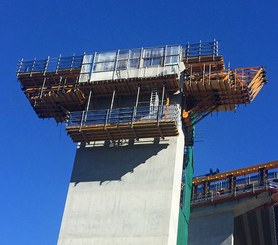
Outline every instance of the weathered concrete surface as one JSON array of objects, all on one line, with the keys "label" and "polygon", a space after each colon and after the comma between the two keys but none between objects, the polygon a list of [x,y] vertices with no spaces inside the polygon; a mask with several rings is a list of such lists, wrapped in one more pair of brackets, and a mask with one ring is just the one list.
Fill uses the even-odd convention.
[{"label": "weathered concrete surface", "polygon": [[138,143],[115,147],[103,146],[81,146],[77,151],[71,180],[58,241],[59,245],[101,244],[105,245],[130,244],[135,245],[150,244],[155,245],[176,244],[180,193],[180,183],[182,172],[184,140],[183,134],[180,129],[180,135],[158,142],[151,139],[138,141]]}]

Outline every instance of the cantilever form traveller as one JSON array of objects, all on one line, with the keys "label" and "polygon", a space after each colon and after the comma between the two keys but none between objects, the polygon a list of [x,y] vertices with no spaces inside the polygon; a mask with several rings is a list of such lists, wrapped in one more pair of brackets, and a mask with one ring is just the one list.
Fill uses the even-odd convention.
[{"label": "cantilever form traveller", "polygon": [[[65,122],[67,132],[74,142],[79,142],[59,238],[59,244],[139,244],[165,244],[186,243],[187,233],[193,165],[194,126],[207,115],[216,111],[234,111],[238,105],[251,103],[266,82],[264,67],[257,67],[226,69],[223,58],[218,49],[218,41],[209,42],[200,42],[196,44],[176,45],[98,52],[69,57],[47,58],[42,60],[20,61],[17,68],[17,77],[26,96],[37,115],[41,118],[54,118],[57,123]],[[102,185],[107,182],[108,190]]]},{"label": "cantilever form traveller", "polygon": [[[266,81],[264,67],[255,67],[231,69],[225,69],[223,58],[218,52],[218,41],[204,43],[188,44],[184,47],[180,45],[170,45],[158,47],[100,52],[67,57],[49,58],[42,60],[20,61],[17,70],[17,76],[23,90],[35,111],[40,118],[53,118],[58,122],[67,122],[67,131],[75,142],[85,141],[129,139],[136,139],[148,137],[161,137],[174,136],[178,134],[176,126],[182,116],[187,127],[191,127],[204,117],[213,111],[234,110],[238,104],[248,104],[254,99]],[[178,108],[174,95],[178,90],[184,103]],[[102,99],[106,99],[105,104]]]}]

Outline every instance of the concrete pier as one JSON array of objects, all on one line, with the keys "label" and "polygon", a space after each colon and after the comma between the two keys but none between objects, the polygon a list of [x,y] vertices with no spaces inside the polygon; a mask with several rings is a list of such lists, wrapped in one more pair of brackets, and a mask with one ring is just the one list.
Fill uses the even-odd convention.
[{"label": "concrete pier", "polygon": [[269,192],[264,192],[254,197],[250,197],[227,201],[220,203],[197,207],[193,208],[191,214],[191,219],[189,225],[189,238],[188,245],[194,245],[204,244],[209,245],[275,245],[275,229],[273,209],[271,206],[273,203],[273,198]]},{"label": "concrete pier", "polygon": [[164,245],[177,244],[177,235],[181,181],[183,160],[184,138],[181,128],[178,137],[170,137],[164,140],[148,139],[143,139],[138,142],[127,141],[119,145],[80,145],[77,151],[61,227],[58,241],[59,245],[82,245],[86,244],[117,245],[130,244],[134,245],[151,244]]}]

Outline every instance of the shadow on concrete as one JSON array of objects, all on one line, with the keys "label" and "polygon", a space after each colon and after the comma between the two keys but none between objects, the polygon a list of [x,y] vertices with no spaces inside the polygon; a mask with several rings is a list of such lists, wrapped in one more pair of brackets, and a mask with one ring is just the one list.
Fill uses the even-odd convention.
[{"label": "shadow on concrete", "polygon": [[104,181],[121,180],[122,175],[123,176],[129,172],[133,172],[134,169],[138,166],[145,163],[147,159],[157,154],[162,150],[167,148],[169,144],[167,143],[161,144],[153,143],[155,144],[137,145],[132,145],[116,147],[110,147],[106,146],[100,147],[89,147],[81,146],[77,151],[74,163],[74,166],[71,178],[71,182],[76,185],[80,182],[100,181],[100,185]]}]

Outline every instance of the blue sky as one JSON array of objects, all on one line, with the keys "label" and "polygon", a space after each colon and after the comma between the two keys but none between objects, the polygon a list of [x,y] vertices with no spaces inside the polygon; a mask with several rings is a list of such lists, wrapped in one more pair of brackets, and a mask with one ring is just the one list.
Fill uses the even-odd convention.
[{"label": "blue sky", "polygon": [[21,90],[16,78],[16,64],[19,59],[45,58],[51,56],[78,54],[89,52],[173,44],[184,44],[188,42],[209,41],[215,38],[221,41],[221,52],[224,56],[226,64],[230,61],[232,68],[265,65],[269,82],[251,105],[239,107],[236,113],[232,112],[219,113],[208,117],[197,125],[197,135],[195,147],[195,171],[196,175],[208,172],[210,168],[218,168],[223,171],[277,159],[278,113],[278,102],[276,94],[278,90],[278,17],[278,4],[277,0],[259,1],[202,1],[198,0],[132,1],[91,1],[87,0],[33,1],[29,0],[21,1],[0,1],[0,20],[1,74],[2,94],[0,98],[2,108],[0,124],[2,130],[0,153],[1,157],[0,176],[2,183],[0,187],[1,199],[0,205],[1,219],[0,240],[2,244],[56,244],[74,158],[76,146],[66,134],[63,125],[58,125],[52,120],[42,120],[38,119]]}]

